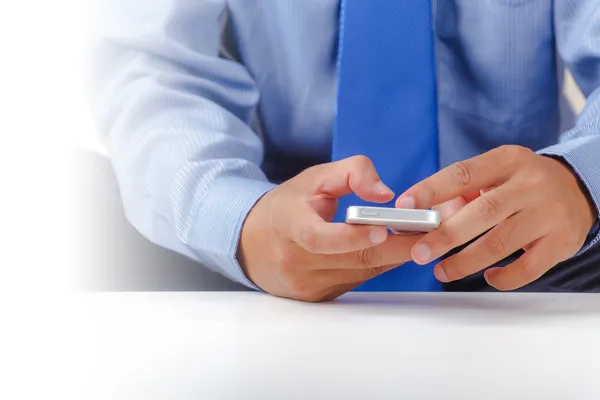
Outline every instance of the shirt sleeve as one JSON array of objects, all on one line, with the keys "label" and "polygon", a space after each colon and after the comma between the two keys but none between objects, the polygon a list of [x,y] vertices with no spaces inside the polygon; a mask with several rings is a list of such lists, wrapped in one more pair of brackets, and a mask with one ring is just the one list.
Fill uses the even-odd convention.
[{"label": "shirt sleeve", "polygon": [[[557,47],[561,57],[587,99],[586,106],[579,117],[575,127],[563,135],[559,144],[543,149],[538,153],[560,157],[569,164],[586,187],[600,217],[600,168],[600,0],[556,0],[555,5],[555,24]],[[581,252],[600,242],[600,233],[597,223],[590,233],[590,239]]]},{"label": "shirt sleeve", "polygon": [[273,187],[261,170],[263,147],[261,140],[251,127],[259,98],[257,87],[246,69],[223,53],[221,37],[227,16],[226,0],[105,0],[92,7],[92,27],[87,71],[90,108],[115,169],[127,218],[138,231],[154,243],[185,255],[218,272],[251,288],[258,289],[244,276],[236,257],[239,238],[246,216],[257,201]]}]

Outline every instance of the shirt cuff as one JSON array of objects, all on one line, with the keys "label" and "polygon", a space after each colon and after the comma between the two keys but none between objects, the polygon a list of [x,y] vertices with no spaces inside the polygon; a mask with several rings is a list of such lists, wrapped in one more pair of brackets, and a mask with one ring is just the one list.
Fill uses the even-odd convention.
[{"label": "shirt cuff", "polygon": [[[596,209],[597,218],[600,220],[600,135],[591,135],[569,140],[564,142],[541,150],[537,152],[538,154],[559,157],[567,163],[572,169],[586,188],[591,199]],[[589,235],[590,239],[586,243],[577,255],[579,255],[600,242],[600,235],[598,222],[597,220]]]},{"label": "shirt cuff", "polygon": [[219,177],[214,183],[209,191],[203,195],[199,207],[198,220],[194,225],[190,242],[191,247],[206,266],[221,273],[229,278],[254,290],[261,291],[244,273],[237,259],[238,246],[242,228],[247,216],[256,203],[269,191],[277,185],[265,181],[239,177]]}]

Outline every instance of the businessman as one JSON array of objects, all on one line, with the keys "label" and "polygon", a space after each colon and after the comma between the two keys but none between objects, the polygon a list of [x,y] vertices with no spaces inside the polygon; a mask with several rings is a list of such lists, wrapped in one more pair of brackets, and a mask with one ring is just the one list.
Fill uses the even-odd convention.
[{"label": "businessman", "polygon": [[[247,287],[283,297],[309,301],[329,300],[351,290],[497,290],[600,291],[600,0],[435,0],[431,1],[387,0],[186,0],[145,2],[129,0],[105,3],[103,9],[93,13],[96,27],[90,62],[90,105],[112,160],[127,220],[152,243],[180,254]],[[352,204],[379,204],[404,208],[440,209],[443,224],[432,233],[416,236],[389,235],[384,228],[344,225],[344,208]],[[573,129],[559,132],[560,63],[567,66],[588,100]]]}]

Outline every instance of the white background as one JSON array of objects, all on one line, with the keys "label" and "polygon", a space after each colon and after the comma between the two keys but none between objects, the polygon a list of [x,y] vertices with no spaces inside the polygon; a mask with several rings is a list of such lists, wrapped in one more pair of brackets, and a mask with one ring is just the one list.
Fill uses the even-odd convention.
[{"label": "white background", "polygon": [[82,46],[84,41],[83,1],[71,0],[45,1],[44,0],[3,2],[0,6],[0,130],[2,141],[0,148],[1,177],[0,184],[3,239],[2,253],[4,278],[1,283],[9,285],[8,289],[48,290],[64,286],[68,253],[69,203],[69,147],[83,135],[91,138],[92,126],[85,105],[81,75]]},{"label": "white background", "polygon": [[16,0],[0,2],[0,214],[0,359],[0,398],[74,398],[64,391],[77,384],[76,368],[71,361],[73,340],[69,335],[74,321],[67,318],[69,271],[69,229],[70,225],[69,200],[69,149],[81,134],[91,136],[92,129],[83,98],[81,79],[81,54],[84,24],[81,0]]}]

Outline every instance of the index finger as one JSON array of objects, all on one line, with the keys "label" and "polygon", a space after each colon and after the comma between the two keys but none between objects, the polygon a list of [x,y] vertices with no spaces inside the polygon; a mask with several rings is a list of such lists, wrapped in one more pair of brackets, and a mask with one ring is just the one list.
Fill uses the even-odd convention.
[{"label": "index finger", "polygon": [[388,238],[387,230],[383,227],[360,225],[351,225],[343,223],[334,223],[316,219],[314,220],[309,220],[300,224],[293,230],[292,239],[295,243],[310,253],[315,254],[327,255],[348,253],[362,250],[384,243]]},{"label": "index finger", "polygon": [[339,198],[354,193],[361,199],[369,202],[382,203],[386,203],[394,198],[394,192],[383,183],[378,174],[372,161],[368,158],[364,156],[355,156],[346,159],[322,165],[312,171],[316,172],[308,176],[311,181],[310,186],[313,194],[324,194],[332,198]]},{"label": "index finger", "polygon": [[413,186],[397,199],[396,206],[402,208],[408,208],[427,209],[461,196],[467,196],[484,188],[494,186],[498,183],[506,180],[513,174],[515,161],[520,157],[521,148],[516,146],[503,146],[473,158],[455,163]]},{"label": "index finger", "polygon": [[329,269],[370,269],[393,265],[397,266],[405,263],[411,260],[411,249],[423,236],[423,234],[413,236],[391,235],[386,241],[376,246],[349,253],[332,256],[327,263]]}]

